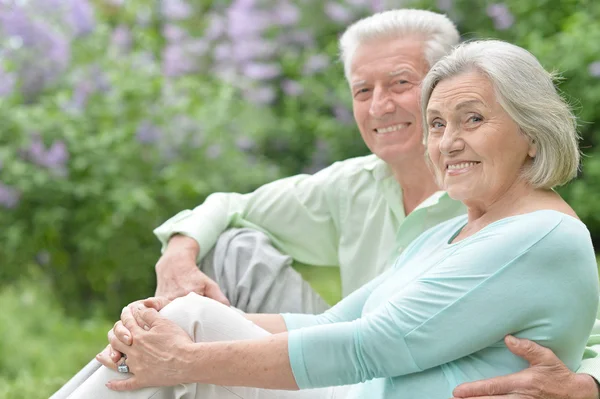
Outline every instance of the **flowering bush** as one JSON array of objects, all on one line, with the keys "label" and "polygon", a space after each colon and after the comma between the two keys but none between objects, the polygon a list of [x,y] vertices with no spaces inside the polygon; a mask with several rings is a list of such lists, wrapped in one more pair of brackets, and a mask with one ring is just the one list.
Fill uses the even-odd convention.
[{"label": "flowering bush", "polygon": [[[77,307],[91,299],[101,299],[111,309],[118,309],[124,302],[153,293],[153,266],[158,256],[158,244],[150,231],[180,209],[196,206],[212,191],[248,191],[267,181],[294,173],[313,172],[339,159],[367,153],[352,119],[350,98],[337,55],[337,37],[350,22],[371,13],[398,6],[398,1],[370,0],[233,0],[229,1],[189,0],[0,0],[0,260],[0,280],[11,280],[22,274],[44,272],[66,304]],[[576,108],[580,117],[585,157],[580,179],[561,190],[593,232],[597,245],[600,241],[600,213],[592,198],[600,198],[600,163],[595,146],[600,112],[599,4],[572,0],[546,0],[543,7],[518,0],[495,2],[438,0],[402,1],[402,5],[447,12],[467,38],[498,37],[530,49],[547,68],[562,72],[561,88]]]}]

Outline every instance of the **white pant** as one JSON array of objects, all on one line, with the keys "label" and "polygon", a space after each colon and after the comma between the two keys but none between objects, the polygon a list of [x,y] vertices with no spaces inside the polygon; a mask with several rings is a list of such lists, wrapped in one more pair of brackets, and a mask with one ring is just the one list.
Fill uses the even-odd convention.
[{"label": "white pant", "polygon": [[[129,374],[121,374],[102,366],[94,373],[69,396],[70,399],[144,399],[148,398],[157,399],[210,399],[214,398],[225,399],[289,399],[334,399],[343,398],[349,387],[324,388],[299,391],[284,391],[242,387],[230,387],[202,384],[188,384],[172,387],[150,388],[125,392],[116,392],[108,389],[104,384],[110,380],[129,378]],[[210,299],[194,294],[190,294],[185,297],[176,299],[161,311],[161,315],[176,323],[181,327],[197,342],[210,342],[226,340],[239,340],[260,338],[270,334],[247,319],[235,310]]]}]

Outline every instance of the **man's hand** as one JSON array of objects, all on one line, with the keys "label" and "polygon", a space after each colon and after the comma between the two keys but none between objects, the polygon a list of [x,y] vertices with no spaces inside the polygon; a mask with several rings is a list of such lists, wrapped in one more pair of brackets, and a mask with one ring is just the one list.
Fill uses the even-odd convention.
[{"label": "man's hand", "polygon": [[171,238],[167,248],[163,255],[156,264],[157,283],[157,287],[155,295],[166,297],[171,300],[184,296],[191,292],[214,299],[228,306],[230,303],[215,282],[199,270],[196,264],[196,259],[200,248],[194,239],[180,235],[176,235]]},{"label": "man's hand", "polygon": [[508,335],[504,341],[511,352],[527,360],[530,364],[530,368],[514,374],[460,385],[453,392],[454,398],[501,399],[599,399],[599,393],[597,383],[591,376],[584,374],[576,374],[570,371],[551,350],[538,345],[532,341],[519,339]]}]

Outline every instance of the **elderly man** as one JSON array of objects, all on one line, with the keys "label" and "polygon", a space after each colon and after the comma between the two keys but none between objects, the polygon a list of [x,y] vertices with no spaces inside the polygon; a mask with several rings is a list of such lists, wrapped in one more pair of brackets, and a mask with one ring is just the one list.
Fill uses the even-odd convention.
[{"label": "elderly man", "polygon": [[[419,105],[420,82],[431,66],[458,42],[459,35],[454,25],[444,16],[422,10],[395,10],[364,19],[351,26],[341,38],[341,52],[353,99],[354,116],[364,141],[374,155],[338,162],[312,176],[300,175],[273,182],[249,194],[220,193],[211,195],[203,204],[191,211],[182,211],[154,231],[163,244],[163,254],[156,265],[157,295],[174,298],[195,292],[248,311],[269,313],[290,312],[318,313],[329,307],[292,266],[292,260],[316,266],[312,274],[318,276],[318,266],[338,265],[340,272],[343,296],[347,295],[385,270],[413,239],[432,226],[465,212],[463,205],[439,191],[425,161]],[[528,341],[521,341],[509,349],[529,361],[532,367],[515,375],[460,386],[455,391],[455,397],[536,398],[570,398],[595,399],[600,396],[596,382],[588,373],[600,376],[600,359],[587,359],[578,374],[571,373],[551,352]],[[389,45],[372,48],[361,44],[374,36],[387,40]]]}]

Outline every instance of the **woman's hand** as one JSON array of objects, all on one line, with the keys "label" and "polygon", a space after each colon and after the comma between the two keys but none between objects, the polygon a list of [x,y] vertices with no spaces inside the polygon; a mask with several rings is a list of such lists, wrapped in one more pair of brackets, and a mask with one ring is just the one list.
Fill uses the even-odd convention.
[{"label": "woman's hand", "polygon": [[[187,359],[190,352],[190,348],[194,343],[187,333],[174,323],[160,316],[155,309],[143,307],[124,308],[121,317],[121,321],[127,331],[131,332],[131,344],[127,345],[121,341],[125,338],[119,335],[120,328],[116,328],[109,332],[110,347],[128,356],[125,361],[133,377],[123,380],[114,380],[107,383],[107,387],[117,391],[132,390],[152,386],[170,386],[194,381],[192,377],[188,377],[186,373],[192,360]],[[116,371],[117,365],[106,354],[106,350],[96,357],[102,364]]]},{"label": "woman's hand", "polygon": [[[152,308],[159,311],[172,301],[165,297],[149,297],[149,298],[133,302],[127,306],[131,309],[140,308],[140,309],[147,308]],[[110,342],[111,332],[119,338],[125,345],[131,345],[131,332],[123,325],[121,321],[117,321],[114,325],[112,330],[107,335]],[[110,358],[115,364],[118,363],[122,356],[121,352],[117,351],[109,345],[101,354],[104,358]],[[143,328],[143,324],[137,324]]]}]

